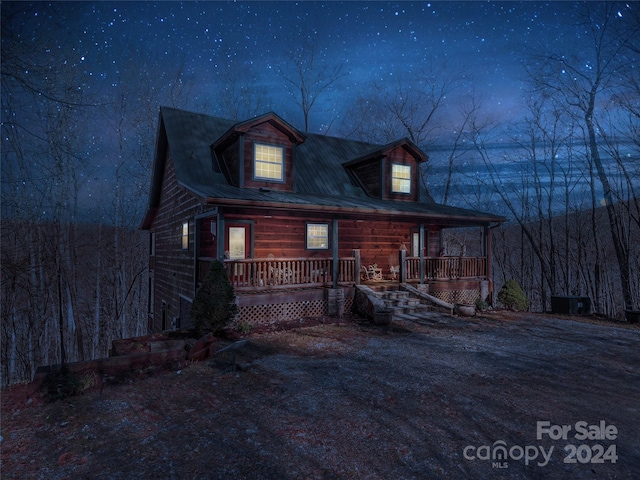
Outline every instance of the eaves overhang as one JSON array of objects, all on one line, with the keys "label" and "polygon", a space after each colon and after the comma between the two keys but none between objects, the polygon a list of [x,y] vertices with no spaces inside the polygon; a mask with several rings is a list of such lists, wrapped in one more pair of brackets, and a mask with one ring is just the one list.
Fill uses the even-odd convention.
[{"label": "eaves overhang", "polygon": [[289,214],[293,211],[311,213],[333,214],[348,218],[357,218],[375,220],[394,218],[411,219],[417,222],[424,221],[434,221],[442,225],[475,226],[495,224],[496,227],[507,219],[491,215],[485,215],[472,216],[460,214],[412,211],[390,208],[382,208],[355,206],[344,206],[292,203],[272,201],[274,202],[252,200],[206,197],[205,203],[222,207],[241,207],[259,210],[281,211],[285,214]]},{"label": "eaves overhang", "polygon": [[407,151],[418,163],[422,163],[428,161],[428,156],[416,145],[409,139],[405,137],[382,146],[371,151],[362,156],[343,163],[343,166],[348,167],[386,156],[392,151],[399,147],[401,147]]},{"label": "eaves overhang", "polygon": [[262,123],[268,122],[289,138],[292,143],[296,144],[300,144],[304,142],[307,137],[300,132],[273,112],[272,112],[235,124],[210,146],[214,150],[224,146],[233,141],[239,136],[247,132],[253,127]]}]

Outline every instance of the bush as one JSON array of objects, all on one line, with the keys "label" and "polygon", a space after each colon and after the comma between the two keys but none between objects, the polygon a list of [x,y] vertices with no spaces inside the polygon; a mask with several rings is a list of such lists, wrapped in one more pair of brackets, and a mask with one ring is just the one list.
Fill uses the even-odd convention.
[{"label": "bush", "polygon": [[237,306],[235,302],[235,295],[222,262],[216,260],[211,263],[210,268],[196,294],[191,310],[191,316],[194,321],[197,336],[202,336],[210,332],[215,334],[221,331],[233,318],[237,312]]},{"label": "bush", "polygon": [[489,308],[489,304],[484,299],[480,298],[478,298],[475,303],[477,310],[482,311],[486,310]]},{"label": "bush", "polygon": [[44,386],[46,389],[46,398],[51,402],[53,402],[82,394],[87,390],[96,385],[97,381],[97,377],[94,372],[82,375],[73,374],[67,370],[64,366],[59,373],[51,374],[45,379]]},{"label": "bush", "polygon": [[498,294],[498,299],[506,308],[517,311],[526,311],[529,307],[529,301],[518,283],[514,280],[510,278],[504,285]]}]

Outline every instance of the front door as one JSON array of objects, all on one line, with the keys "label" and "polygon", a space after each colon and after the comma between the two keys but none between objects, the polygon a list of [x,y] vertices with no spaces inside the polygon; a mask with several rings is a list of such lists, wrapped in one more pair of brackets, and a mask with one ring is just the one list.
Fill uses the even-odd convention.
[{"label": "front door", "polygon": [[412,231],[412,241],[411,256],[414,257],[419,257],[420,255],[420,251],[419,232]]},{"label": "front door", "polygon": [[247,242],[248,238],[246,226],[227,226],[227,250],[229,253],[229,259],[235,260],[247,258]]},{"label": "front door", "polygon": [[[244,224],[226,224],[226,257],[231,260],[243,260],[251,257],[250,246],[250,225]],[[236,285],[244,283],[248,281],[248,265],[244,263],[236,263],[232,272],[230,280]]]}]

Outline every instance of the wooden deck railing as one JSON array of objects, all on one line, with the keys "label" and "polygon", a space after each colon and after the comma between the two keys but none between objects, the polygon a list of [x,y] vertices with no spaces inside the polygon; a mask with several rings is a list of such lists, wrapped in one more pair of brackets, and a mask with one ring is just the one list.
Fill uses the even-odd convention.
[{"label": "wooden deck railing", "polygon": [[[424,260],[424,270],[425,280],[441,280],[458,279],[482,277],[486,277],[486,258],[482,257],[426,257]],[[407,275],[407,280],[420,280],[420,257],[407,257],[406,261]]]},{"label": "wooden deck railing", "polygon": [[[260,259],[225,260],[224,265],[234,289],[289,288],[293,286],[330,286],[333,282],[333,258],[288,258],[268,259],[262,258]],[[355,258],[351,257],[338,259],[338,284],[355,284],[356,275]],[[203,280],[213,259],[201,256],[198,260],[198,283]]]},{"label": "wooden deck railing", "polygon": [[[234,289],[245,290],[256,290],[274,288],[329,286],[333,285],[333,258],[282,258],[272,259],[258,258],[260,259],[224,260],[225,269]],[[424,262],[424,281],[486,278],[486,257],[425,257]],[[349,285],[360,283],[360,269],[359,260],[355,257],[346,257],[338,259],[338,284]],[[405,263],[406,281],[411,282],[420,281],[420,257],[407,257]],[[209,257],[199,257],[197,263],[197,281],[202,282],[213,259]],[[394,278],[400,282],[403,274],[393,276],[388,272],[383,272],[385,278]]]}]

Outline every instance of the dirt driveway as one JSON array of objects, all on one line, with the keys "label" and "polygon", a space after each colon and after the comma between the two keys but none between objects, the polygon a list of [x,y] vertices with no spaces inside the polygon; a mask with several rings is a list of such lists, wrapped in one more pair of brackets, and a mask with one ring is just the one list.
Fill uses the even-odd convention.
[{"label": "dirt driveway", "polygon": [[17,398],[5,391],[2,409],[2,478],[193,479],[279,479],[572,478],[640,478],[640,330],[587,323],[536,315],[463,319],[434,313],[419,323],[399,323],[389,330],[348,322],[253,336],[250,345],[238,356],[243,371],[230,372],[225,358],[154,373],[52,404],[43,404],[36,399]]}]

